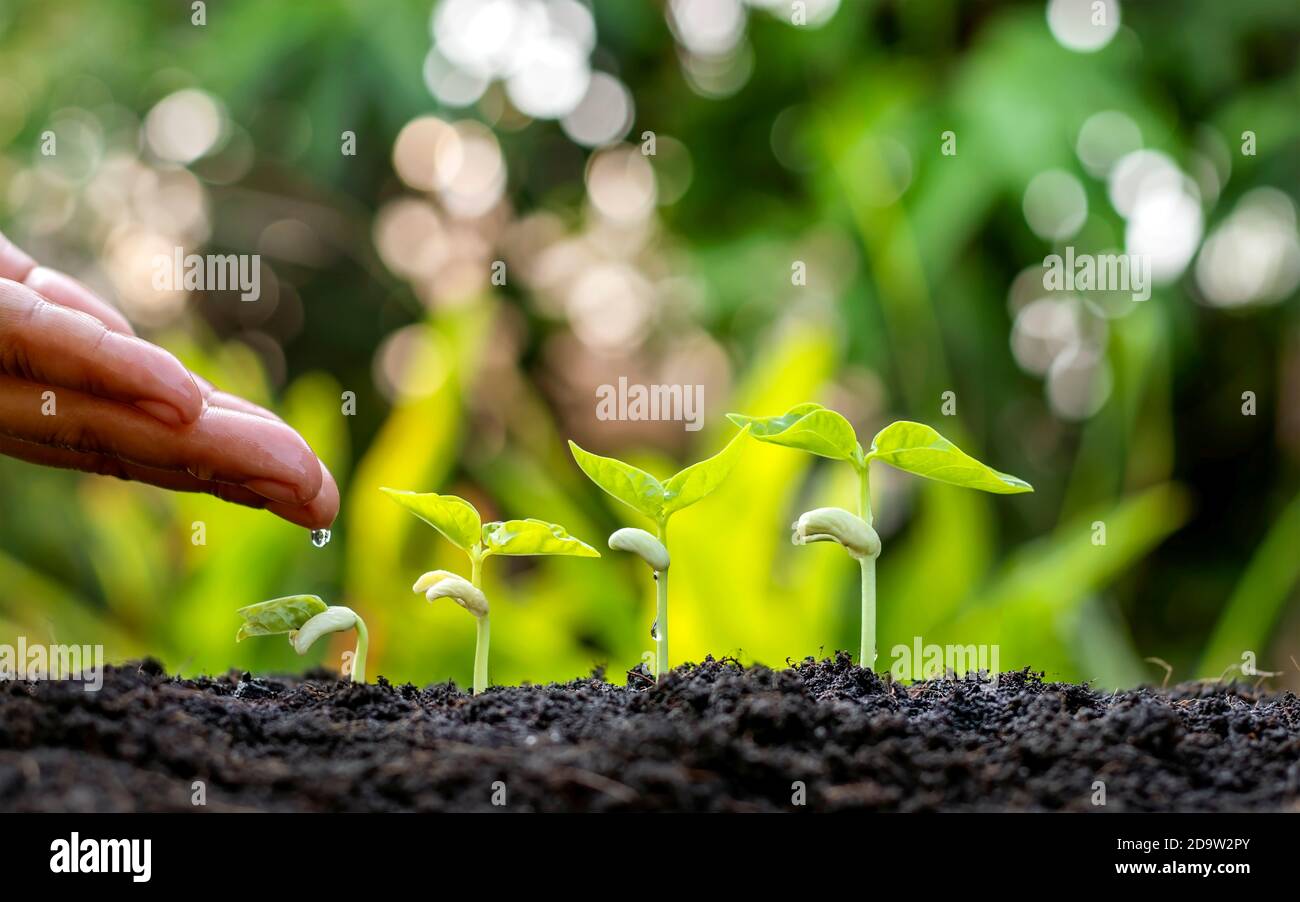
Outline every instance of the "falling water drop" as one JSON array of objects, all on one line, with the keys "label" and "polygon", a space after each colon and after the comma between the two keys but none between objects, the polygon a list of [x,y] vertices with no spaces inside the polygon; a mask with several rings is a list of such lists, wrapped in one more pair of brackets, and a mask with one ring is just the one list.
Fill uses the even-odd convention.
[{"label": "falling water drop", "polygon": [[317,548],[322,548],[328,544],[331,538],[331,531],[328,529],[313,529],[310,534],[311,544]]}]

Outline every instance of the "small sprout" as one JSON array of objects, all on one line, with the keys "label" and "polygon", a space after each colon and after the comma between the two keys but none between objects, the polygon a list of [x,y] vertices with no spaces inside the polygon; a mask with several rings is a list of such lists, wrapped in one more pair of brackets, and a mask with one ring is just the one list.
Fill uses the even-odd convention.
[{"label": "small sprout", "polygon": [[[667,548],[667,525],[673,514],[707,497],[728,477],[738,459],[747,429],[743,429],[718,454],[685,468],[665,482],[638,468],[613,458],[603,457],[586,451],[570,440],[569,445],[576,463],[593,482],[607,493],[655,522],[658,529],[658,539],[641,529],[620,529],[610,536],[610,547],[637,553],[653,568],[656,582],[657,614],[652,633],[656,646],[656,676],[662,678],[669,668],[668,645],[667,567],[670,559]],[[644,539],[650,539],[655,545],[647,545]]]},{"label": "small sprout", "polygon": [[309,619],[300,629],[290,632],[289,637],[290,643],[299,655],[305,655],[318,638],[329,633],[346,631],[355,628],[360,618],[349,608],[341,606],[330,606],[323,612]]},{"label": "small sprout", "polygon": [[1174,669],[1168,662],[1161,658],[1152,656],[1144,658],[1144,662],[1156,664],[1164,669],[1165,675],[1161,687],[1162,690],[1166,688],[1171,677]]},{"label": "small sprout", "polygon": [[834,541],[843,546],[850,556],[857,560],[879,557],[881,549],[881,543],[876,531],[861,518],[843,509],[826,507],[813,510],[802,514],[793,526],[793,544],[800,545],[822,541]]},{"label": "small sprout", "polygon": [[418,593],[423,592],[430,603],[441,598],[449,598],[477,617],[486,617],[489,612],[489,604],[483,592],[461,577],[444,570],[437,570],[425,574],[415,583],[414,591]]},{"label": "small sprout", "polygon": [[670,564],[670,556],[664,545],[647,531],[638,528],[628,527],[619,529],[610,536],[608,543],[611,549],[631,552],[639,556],[656,572],[668,571]]},{"label": "small sprout", "polygon": [[481,588],[482,563],[489,556],[561,555],[584,557],[600,557],[597,550],[568,534],[562,526],[537,519],[497,521],[484,524],[474,506],[460,497],[380,488],[386,495],[434,528],[469,557],[472,572],[469,580],[445,570],[429,571],[416,580],[413,591],[425,593],[428,601],[449,597],[476,617],[476,643],[473,683],[473,693],[479,694],[487,688],[490,638],[489,602]]},{"label": "small sprout", "polygon": [[236,634],[236,642],[252,636],[287,635],[290,644],[299,655],[304,655],[322,635],[356,629],[357,643],[353,658],[350,677],[353,682],[364,682],[366,658],[368,650],[368,633],[362,618],[349,608],[341,606],[328,606],[316,595],[296,595],[278,598],[241,608],[237,612],[245,621]]},{"label": "small sprout", "polygon": [[876,658],[875,599],[875,563],[880,551],[880,541],[873,528],[869,486],[870,462],[875,459],[910,473],[941,482],[998,494],[1010,494],[1034,491],[1027,482],[995,470],[966,454],[928,425],[907,421],[894,422],[877,433],[868,450],[863,449],[851,424],[841,414],[814,403],[802,403],[777,416],[762,417],[728,414],[729,419],[760,441],[801,450],[823,457],[852,463],[860,479],[859,517],[848,520],[849,512],[827,507],[803,514],[795,525],[795,544],[827,540],[840,542],[861,565],[862,601],[860,665],[873,668]]}]

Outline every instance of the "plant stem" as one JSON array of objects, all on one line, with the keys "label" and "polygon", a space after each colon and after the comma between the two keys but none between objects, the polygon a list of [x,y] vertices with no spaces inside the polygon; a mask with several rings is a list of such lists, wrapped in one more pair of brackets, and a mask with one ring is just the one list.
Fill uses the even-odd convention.
[{"label": "plant stem", "polygon": [[488,659],[490,635],[490,628],[489,617],[486,615],[476,618],[477,630],[473,684],[473,694],[480,694],[486,689],[488,682]]},{"label": "plant stem", "polygon": [[[489,615],[485,614],[476,618],[476,643],[474,665],[472,693],[476,695],[484,691],[488,684],[488,664],[490,637],[490,628]],[[476,588],[481,588],[482,565],[483,557],[481,546],[476,545],[469,555],[471,562],[471,584]]]},{"label": "plant stem", "polygon": [[865,462],[858,466],[860,481],[859,515],[869,526],[873,526],[873,517],[871,508],[869,474],[869,462]]},{"label": "plant stem", "polygon": [[[861,613],[859,666],[874,670],[877,652],[876,645],[876,560],[873,556],[860,560],[861,572]],[[872,515],[870,500],[869,469],[869,461],[864,461],[858,468],[860,480],[860,498],[859,515],[871,527]]]},{"label": "plant stem", "polygon": [[[657,597],[655,639],[656,643],[656,679],[662,680],[669,669],[668,642],[668,589],[667,585],[668,571],[656,571],[656,591]],[[667,519],[659,522],[659,540],[667,549]]]},{"label": "plant stem", "polygon": [[876,655],[875,588],[876,579],[875,570],[875,558],[864,558],[860,561],[861,569],[862,597],[860,666],[874,670]]},{"label": "plant stem", "polygon": [[357,633],[357,641],[351,668],[350,678],[352,682],[365,683],[365,668],[368,651],[368,631],[361,617],[357,615],[355,628]]}]

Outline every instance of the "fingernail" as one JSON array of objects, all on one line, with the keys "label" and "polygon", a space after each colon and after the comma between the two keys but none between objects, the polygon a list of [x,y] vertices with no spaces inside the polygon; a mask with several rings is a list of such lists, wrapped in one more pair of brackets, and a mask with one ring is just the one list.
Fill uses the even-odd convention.
[{"label": "fingernail", "polygon": [[135,402],[136,407],[157,419],[171,426],[180,426],[183,422],[183,418],[179,411],[171,405],[163,402],[148,400]]},{"label": "fingernail", "polygon": [[272,480],[262,479],[253,479],[244,483],[245,487],[254,492],[271,500],[294,505],[301,504],[297,491],[290,485]]}]

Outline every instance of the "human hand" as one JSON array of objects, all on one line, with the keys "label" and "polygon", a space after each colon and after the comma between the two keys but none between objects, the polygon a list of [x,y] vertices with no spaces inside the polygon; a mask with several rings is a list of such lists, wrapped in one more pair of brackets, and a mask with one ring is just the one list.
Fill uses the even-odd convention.
[{"label": "human hand", "polygon": [[171,353],[138,337],[121,313],[66,274],[40,266],[0,233],[0,453],[38,464],[114,476],[180,491],[204,492],[237,504],[266,509],[288,521],[311,529],[328,527],[337,515],[340,495],[330,472],[294,430],[267,410],[216,388],[188,371]]}]

